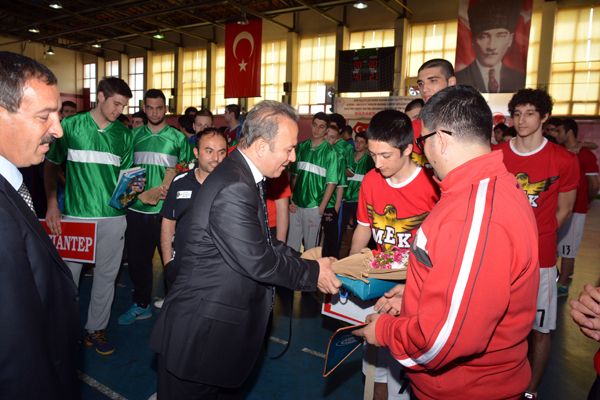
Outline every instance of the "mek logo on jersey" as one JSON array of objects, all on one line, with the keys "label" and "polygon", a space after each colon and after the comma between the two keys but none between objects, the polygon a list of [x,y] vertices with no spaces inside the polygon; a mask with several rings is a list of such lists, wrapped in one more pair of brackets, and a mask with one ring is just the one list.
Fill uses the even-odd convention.
[{"label": "mek logo on jersey", "polygon": [[393,246],[397,246],[403,248],[410,248],[409,240],[412,236],[412,231],[420,226],[423,221],[428,214],[428,212],[415,216],[404,218],[398,218],[396,206],[389,204],[384,207],[383,214],[378,214],[371,205],[367,205],[368,214],[372,221],[372,234],[375,242],[383,246],[384,250],[389,250]]},{"label": "mek logo on jersey", "polygon": [[548,190],[553,183],[558,180],[558,176],[554,176],[537,182],[530,182],[529,174],[525,173],[517,173],[515,176],[517,180],[519,187],[525,192],[532,207],[535,208],[539,207],[537,201],[542,193]]}]

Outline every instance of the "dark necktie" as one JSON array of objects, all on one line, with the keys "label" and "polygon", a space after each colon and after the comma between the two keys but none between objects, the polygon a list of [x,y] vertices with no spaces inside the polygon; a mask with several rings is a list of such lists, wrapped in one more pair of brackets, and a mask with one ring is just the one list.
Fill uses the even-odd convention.
[{"label": "dark necktie", "polygon": [[22,183],[17,192],[23,199],[35,215],[35,211],[32,198],[25,183]]},{"label": "dark necktie", "polygon": [[489,70],[488,77],[488,92],[493,93],[497,93],[499,89],[499,86],[498,82],[495,77],[495,70],[496,69],[492,68]]},{"label": "dark necktie", "polygon": [[270,233],[269,225],[268,220],[268,215],[266,203],[266,194],[265,181],[264,179],[257,183],[257,185],[260,199],[264,214],[264,221],[267,234],[267,241],[269,245],[272,245],[272,241]]},{"label": "dark necktie", "polygon": [[[258,193],[259,191],[259,196],[261,200],[261,204],[264,214],[264,222],[267,234],[267,243],[272,247],[272,241],[269,226],[268,219],[268,215],[266,203],[266,195],[265,180],[263,179],[257,183]],[[271,285],[271,302],[268,309],[272,310],[274,305],[275,297],[275,287]]]}]

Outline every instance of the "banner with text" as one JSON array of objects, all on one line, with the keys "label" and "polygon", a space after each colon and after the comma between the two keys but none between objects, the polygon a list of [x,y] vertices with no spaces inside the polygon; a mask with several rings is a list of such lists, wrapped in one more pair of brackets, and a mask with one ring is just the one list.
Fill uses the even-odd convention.
[{"label": "banner with text", "polygon": [[97,226],[96,222],[88,222],[62,221],[61,226],[62,231],[61,235],[54,235],[47,225],[44,219],[40,219],[40,222],[54,244],[63,260],[75,262],[91,263],[95,263],[96,247],[96,238]]}]

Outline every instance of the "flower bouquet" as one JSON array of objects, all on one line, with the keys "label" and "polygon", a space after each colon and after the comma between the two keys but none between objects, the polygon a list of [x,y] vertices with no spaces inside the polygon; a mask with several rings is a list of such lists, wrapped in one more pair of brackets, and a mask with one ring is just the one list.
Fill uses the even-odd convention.
[{"label": "flower bouquet", "polygon": [[[384,251],[373,251],[369,249],[364,249],[358,253],[332,263],[332,268],[342,282],[344,287],[362,300],[367,300],[377,298],[397,284],[395,281],[405,280],[408,263],[409,249],[394,246]],[[315,260],[321,257],[321,248],[317,247],[303,253],[302,258]]]}]

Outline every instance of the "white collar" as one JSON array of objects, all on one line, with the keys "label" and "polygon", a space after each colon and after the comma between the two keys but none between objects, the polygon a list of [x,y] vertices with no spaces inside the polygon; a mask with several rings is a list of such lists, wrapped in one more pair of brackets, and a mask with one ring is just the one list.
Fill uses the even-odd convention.
[{"label": "white collar", "polygon": [[264,176],[256,166],[245,154],[240,148],[239,150],[240,152],[248,164],[252,172],[255,183],[257,183],[261,182],[264,178]]},{"label": "white collar", "polygon": [[0,155],[0,173],[11,185],[17,192],[23,182],[23,177],[21,173],[16,166],[9,161],[7,159]]}]

